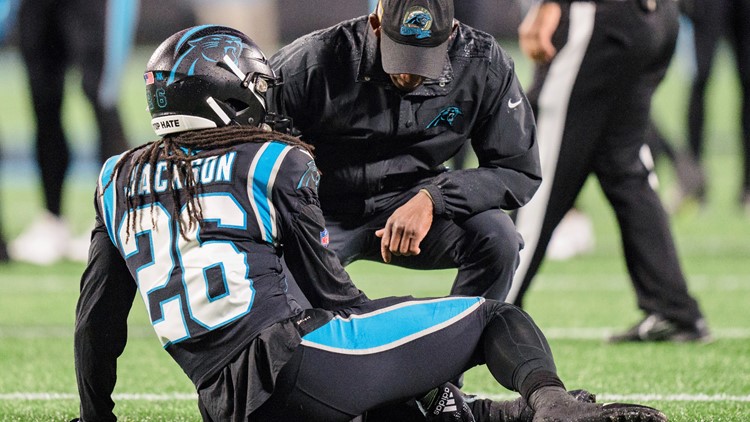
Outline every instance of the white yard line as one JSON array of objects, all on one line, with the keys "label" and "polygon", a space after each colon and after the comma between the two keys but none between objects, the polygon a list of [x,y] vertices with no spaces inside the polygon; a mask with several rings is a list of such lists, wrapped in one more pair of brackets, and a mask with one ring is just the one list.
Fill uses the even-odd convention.
[{"label": "white yard line", "polygon": [[[26,326],[0,325],[0,339],[60,339],[73,337],[73,328],[69,326]],[[621,331],[623,327],[543,327],[543,332],[548,339],[578,340],[603,340],[613,333]],[[720,340],[743,340],[750,339],[750,328],[742,327],[730,327],[726,328],[712,328],[713,337]],[[156,338],[152,329],[147,326],[129,326],[129,338]]]},{"label": "white yard line", "polygon": [[[666,402],[750,402],[750,395],[740,396],[742,395],[716,394],[633,394],[621,394],[599,393],[596,395],[598,403],[617,402],[651,402],[655,401]],[[518,394],[494,394],[478,392],[466,392],[470,394],[476,394],[481,397],[487,398],[493,400],[511,400],[517,398]]]},{"label": "white yard line", "polygon": [[[609,335],[622,330],[622,327],[590,327],[592,328],[570,327],[544,327],[543,332],[548,339],[583,340],[589,340],[606,339]],[[750,339],[750,328],[740,327],[711,329],[712,336],[716,339],[730,339],[737,340]]]},{"label": "white yard line", "polygon": [[[597,397],[597,402],[647,402],[651,401],[670,402],[750,402],[750,395],[708,394],[620,394],[599,393]],[[188,393],[154,394],[122,393],[113,395],[114,401],[190,401],[197,400],[197,394]],[[78,395],[67,393],[31,393],[17,392],[0,394],[0,401],[11,401],[16,400],[39,401],[78,400]],[[494,394],[479,392],[467,392],[494,400],[509,400],[517,398],[517,394],[510,393],[504,394]]]}]

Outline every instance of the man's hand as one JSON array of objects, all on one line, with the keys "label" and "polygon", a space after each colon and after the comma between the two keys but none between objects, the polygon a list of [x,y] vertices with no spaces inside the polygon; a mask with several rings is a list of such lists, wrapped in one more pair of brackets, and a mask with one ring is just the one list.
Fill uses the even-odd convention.
[{"label": "man's hand", "polygon": [[381,255],[385,263],[390,263],[392,255],[405,256],[417,255],[421,252],[419,245],[427,234],[431,226],[433,218],[433,205],[432,200],[427,192],[422,190],[406,203],[397,209],[388,219],[384,228],[376,231],[375,235],[381,238]]},{"label": "man's hand", "polygon": [[545,63],[550,61],[555,55],[557,51],[552,44],[552,36],[559,24],[561,13],[561,9],[559,4],[555,2],[550,2],[532,6],[519,27],[519,44],[522,52],[537,63]]}]

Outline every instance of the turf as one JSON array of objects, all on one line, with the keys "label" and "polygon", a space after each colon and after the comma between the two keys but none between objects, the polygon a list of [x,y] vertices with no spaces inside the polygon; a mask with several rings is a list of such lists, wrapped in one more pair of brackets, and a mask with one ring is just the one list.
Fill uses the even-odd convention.
[{"label": "turf", "polygon": [[[699,300],[717,340],[705,345],[681,344],[609,345],[604,340],[609,333],[624,328],[640,319],[622,259],[616,223],[596,184],[589,180],[579,203],[593,218],[597,245],[594,253],[564,262],[547,261],[527,297],[527,309],[550,338],[560,373],[569,388],[588,388],[604,401],[621,400],[637,401],[662,408],[673,421],[750,421],[750,293],[750,218],[737,207],[738,174],[736,104],[717,101],[717,93],[732,97],[736,84],[724,54],[712,93],[708,172],[710,176],[709,203],[703,210],[694,205],[682,209],[671,222],[690,288]],[[0,421],[64,421],[77,416],[76,387],[72,354],[72,332],[79,279],[83,265],[63,262],[48,268],[11,263],[0,268]],[[161,348],[146,319],[143,305],[137,301],[131,316],[128,347],[119,362],[116,412],[122,421],[199,421],[193,387],[178,367]],[[355,282],[372,297],[406,294],[422,297],[446,294],[450,286],[454,271],[415,272],[375,263],[357,263],[348,267]],[[33,218],[41,203],[34,179],[3,173],[0,208],[7,237],[14,237]],[[27,148],[29,124],[28,105],[23,98],[23,85],[6,82],[0,82],[0,133],[7,134],[4,146],[12,150]],[[684,132],[680,118],[686,93],[683,70],[675,65],[657,98],[655,112],[666,133],[678,143]],[[90,226],[93,183],[89,171],[76,171],[65,193],[65,212],[79,232]],[[135,140],[149,139],[148,125],[138,121],[142,114],[139,62],[131,65],[138,78],[129,82],[126,98],[128,126]],[[73,96],[65,115],[77,140],[74,147],[85,152],[91,136],[83,99]],[[467,373],[465,390],[501,399],[515,396],[497,384],[483,366]],[[667,200],[674,186],[672,168],[660,161],[661,192]],[[23,78],[11,51],[0,54],[0,65],[11,64],[9,78]]]}]

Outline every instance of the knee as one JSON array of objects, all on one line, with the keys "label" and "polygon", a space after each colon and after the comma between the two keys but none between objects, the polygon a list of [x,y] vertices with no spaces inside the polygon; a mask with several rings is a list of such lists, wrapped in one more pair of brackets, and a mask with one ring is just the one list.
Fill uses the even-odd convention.
[{"label": "knee", "polygon": [[478,214],[466,221],[464,228],[469,241],[468,246],[474,252],[493,260],[504,263],[516,261],[523,244],[523,240],[509,216],[500,210],[493,210]]}]

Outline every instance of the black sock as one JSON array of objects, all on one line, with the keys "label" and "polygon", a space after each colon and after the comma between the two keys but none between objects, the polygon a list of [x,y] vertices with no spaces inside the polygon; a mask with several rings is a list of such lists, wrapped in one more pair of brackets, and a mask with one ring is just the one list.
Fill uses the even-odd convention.
[{"label": "black sock", "polygon": [[564,392],[566,392],[564,384],[555,373],[543,370],[538,370],[533,372],[528,376],[524,380],[520,386],[519,391],[526,400],[527,402],[531,403],[531,396],[535,391],[548,386],[559,387]]}]

